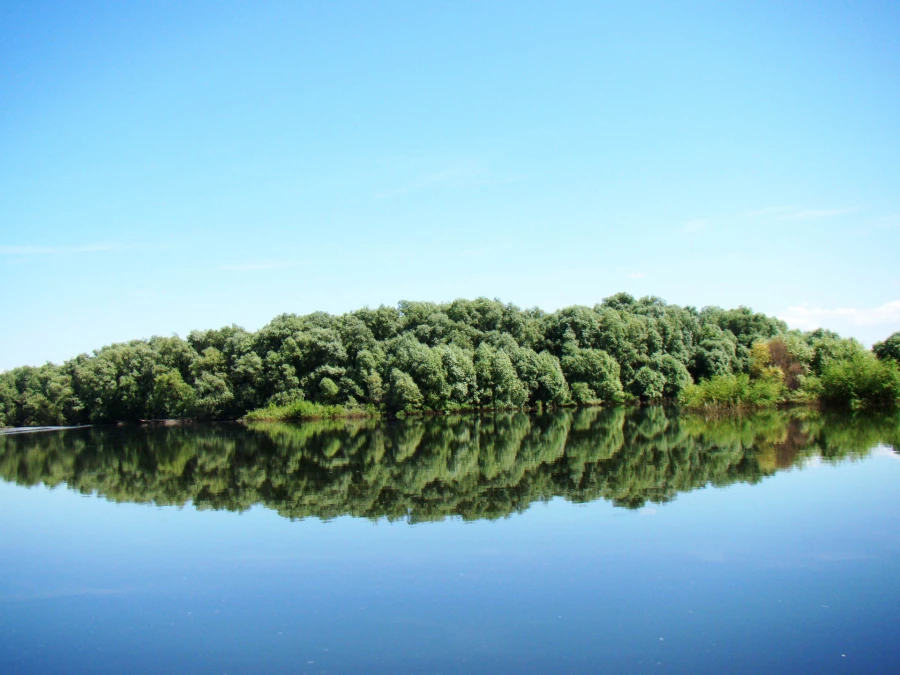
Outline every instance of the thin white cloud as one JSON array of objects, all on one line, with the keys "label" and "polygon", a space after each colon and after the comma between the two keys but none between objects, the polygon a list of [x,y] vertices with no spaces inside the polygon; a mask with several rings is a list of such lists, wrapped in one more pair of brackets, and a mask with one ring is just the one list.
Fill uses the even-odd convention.
[{"label": "thin white cloud", "polygon": [[90,244],[71,246],[37,246],[31,245],[9,246],[0,246],[0,255],[23,256],[58,255],[122,250],[129,247],[125,245],[113,243],[94,243]]},{"label": "thin white cloud", "polygon": [[628,274],[628,278],[631,279],[639,279],[644,278],[645,274],[642,272],[636,272]]},{"label": "thin white cloud", "polygon": [[282,261],[271,261],[267,262],[250,263],[223,265],[218,268],[222,271],[239,272],[248,272],[284,269],[295,267],[298,263]]},{"label": "thin white cloud", "polygon": [[694,219],[685,222],[681,227],[682,231],[689,233],[696,233],[704,231],[709,224],[709,221],[705,219]]},{"label": "thin white cloud", "polygon": [[900,300],[896,300],[874,308],[838,308],[834,309],[795,307],[790,307],[777,315],[791,327],[806,330],[812,330],[830,324],[839,323],[856,327],[878,327],[900,325]]},{"label": "thin white cloud", "polygon": [[849,207],[818,209],[805,209],[792,206],[773,206],[746,212],[745,217],[767,219],[778,221],[797,221],[818,220],[835,218],[858,211],[858,207]]}]

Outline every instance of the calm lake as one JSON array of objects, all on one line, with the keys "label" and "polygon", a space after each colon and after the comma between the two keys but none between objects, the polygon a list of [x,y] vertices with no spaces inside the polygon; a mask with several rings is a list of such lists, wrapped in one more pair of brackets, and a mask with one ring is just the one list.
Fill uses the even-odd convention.
[{"label": "calm lake", "polygon": [[0,436],[0,673],[552,673],[649,672],[708,673],[900,673],[900,453],[900,417],[825,414],[805,409],[712,419],[651,407],[639,409],[590,409],[550,414],[446,417],[407,422],[330,422],[296,425],[228,423],[163,427],[97,427]]}]

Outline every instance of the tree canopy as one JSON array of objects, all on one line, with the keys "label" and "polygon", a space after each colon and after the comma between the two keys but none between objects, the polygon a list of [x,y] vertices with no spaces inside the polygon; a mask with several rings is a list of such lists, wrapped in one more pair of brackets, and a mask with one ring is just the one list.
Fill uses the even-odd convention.
[{"label": "tree canopy", "polygon": [[0,374],[0,426],[55,425],[122,422],[165,418],[234,419],[261,407],[306,401],[329,406],[364,407],[391,412],[442,411],[463,409],[541,407],[674,398],[695,380],[750,372],[754,344],[783,337],[803,373],[818,374],[829,361],[863,350],[859,344],[823,330],[805,334],[788,331],[784,322],[741,306],[735,309],[680,307],[654,297],[636,298],[621,292],[594,306],[573,306],[549,313],[482,298],[441,303],[401,301],[396,307],[365,308],[345,314],[282,314],[254,333],[237,326],[192,332],[186,337],[157,337],[110,345],[60,364],[17,368]]}]

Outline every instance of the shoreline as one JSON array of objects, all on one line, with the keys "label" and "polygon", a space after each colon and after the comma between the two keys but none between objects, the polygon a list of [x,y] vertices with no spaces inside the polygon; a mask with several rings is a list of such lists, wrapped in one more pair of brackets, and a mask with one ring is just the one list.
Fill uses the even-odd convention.
[{"label": "shoreline", "polygon": [[28,433],[34,433],[50,431],[56,431],[74,429],[87,428],[95,425],[74,425],[72,426],[46,426],[24,427],[0,427],[0,435],[12,435]]}]

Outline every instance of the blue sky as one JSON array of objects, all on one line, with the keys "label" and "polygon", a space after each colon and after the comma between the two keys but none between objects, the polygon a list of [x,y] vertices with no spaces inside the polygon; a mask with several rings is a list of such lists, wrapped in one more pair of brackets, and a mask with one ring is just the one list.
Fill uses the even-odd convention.
[{"label": "blue sky", "polygon": [[547,309],[594,303],[619,290],[689,305],[752,306],[804,328],[822,324],[871,343],[900,328],[900,4],[887,2],[606,3],[588,2],[4,3],[0,7],[0,300],[6,320],[0,339],[0,368],[61,360],[111,342],[236,323],[255,330],[280,312],[342,311],[411,299],[441,301],[481,295]]}]

